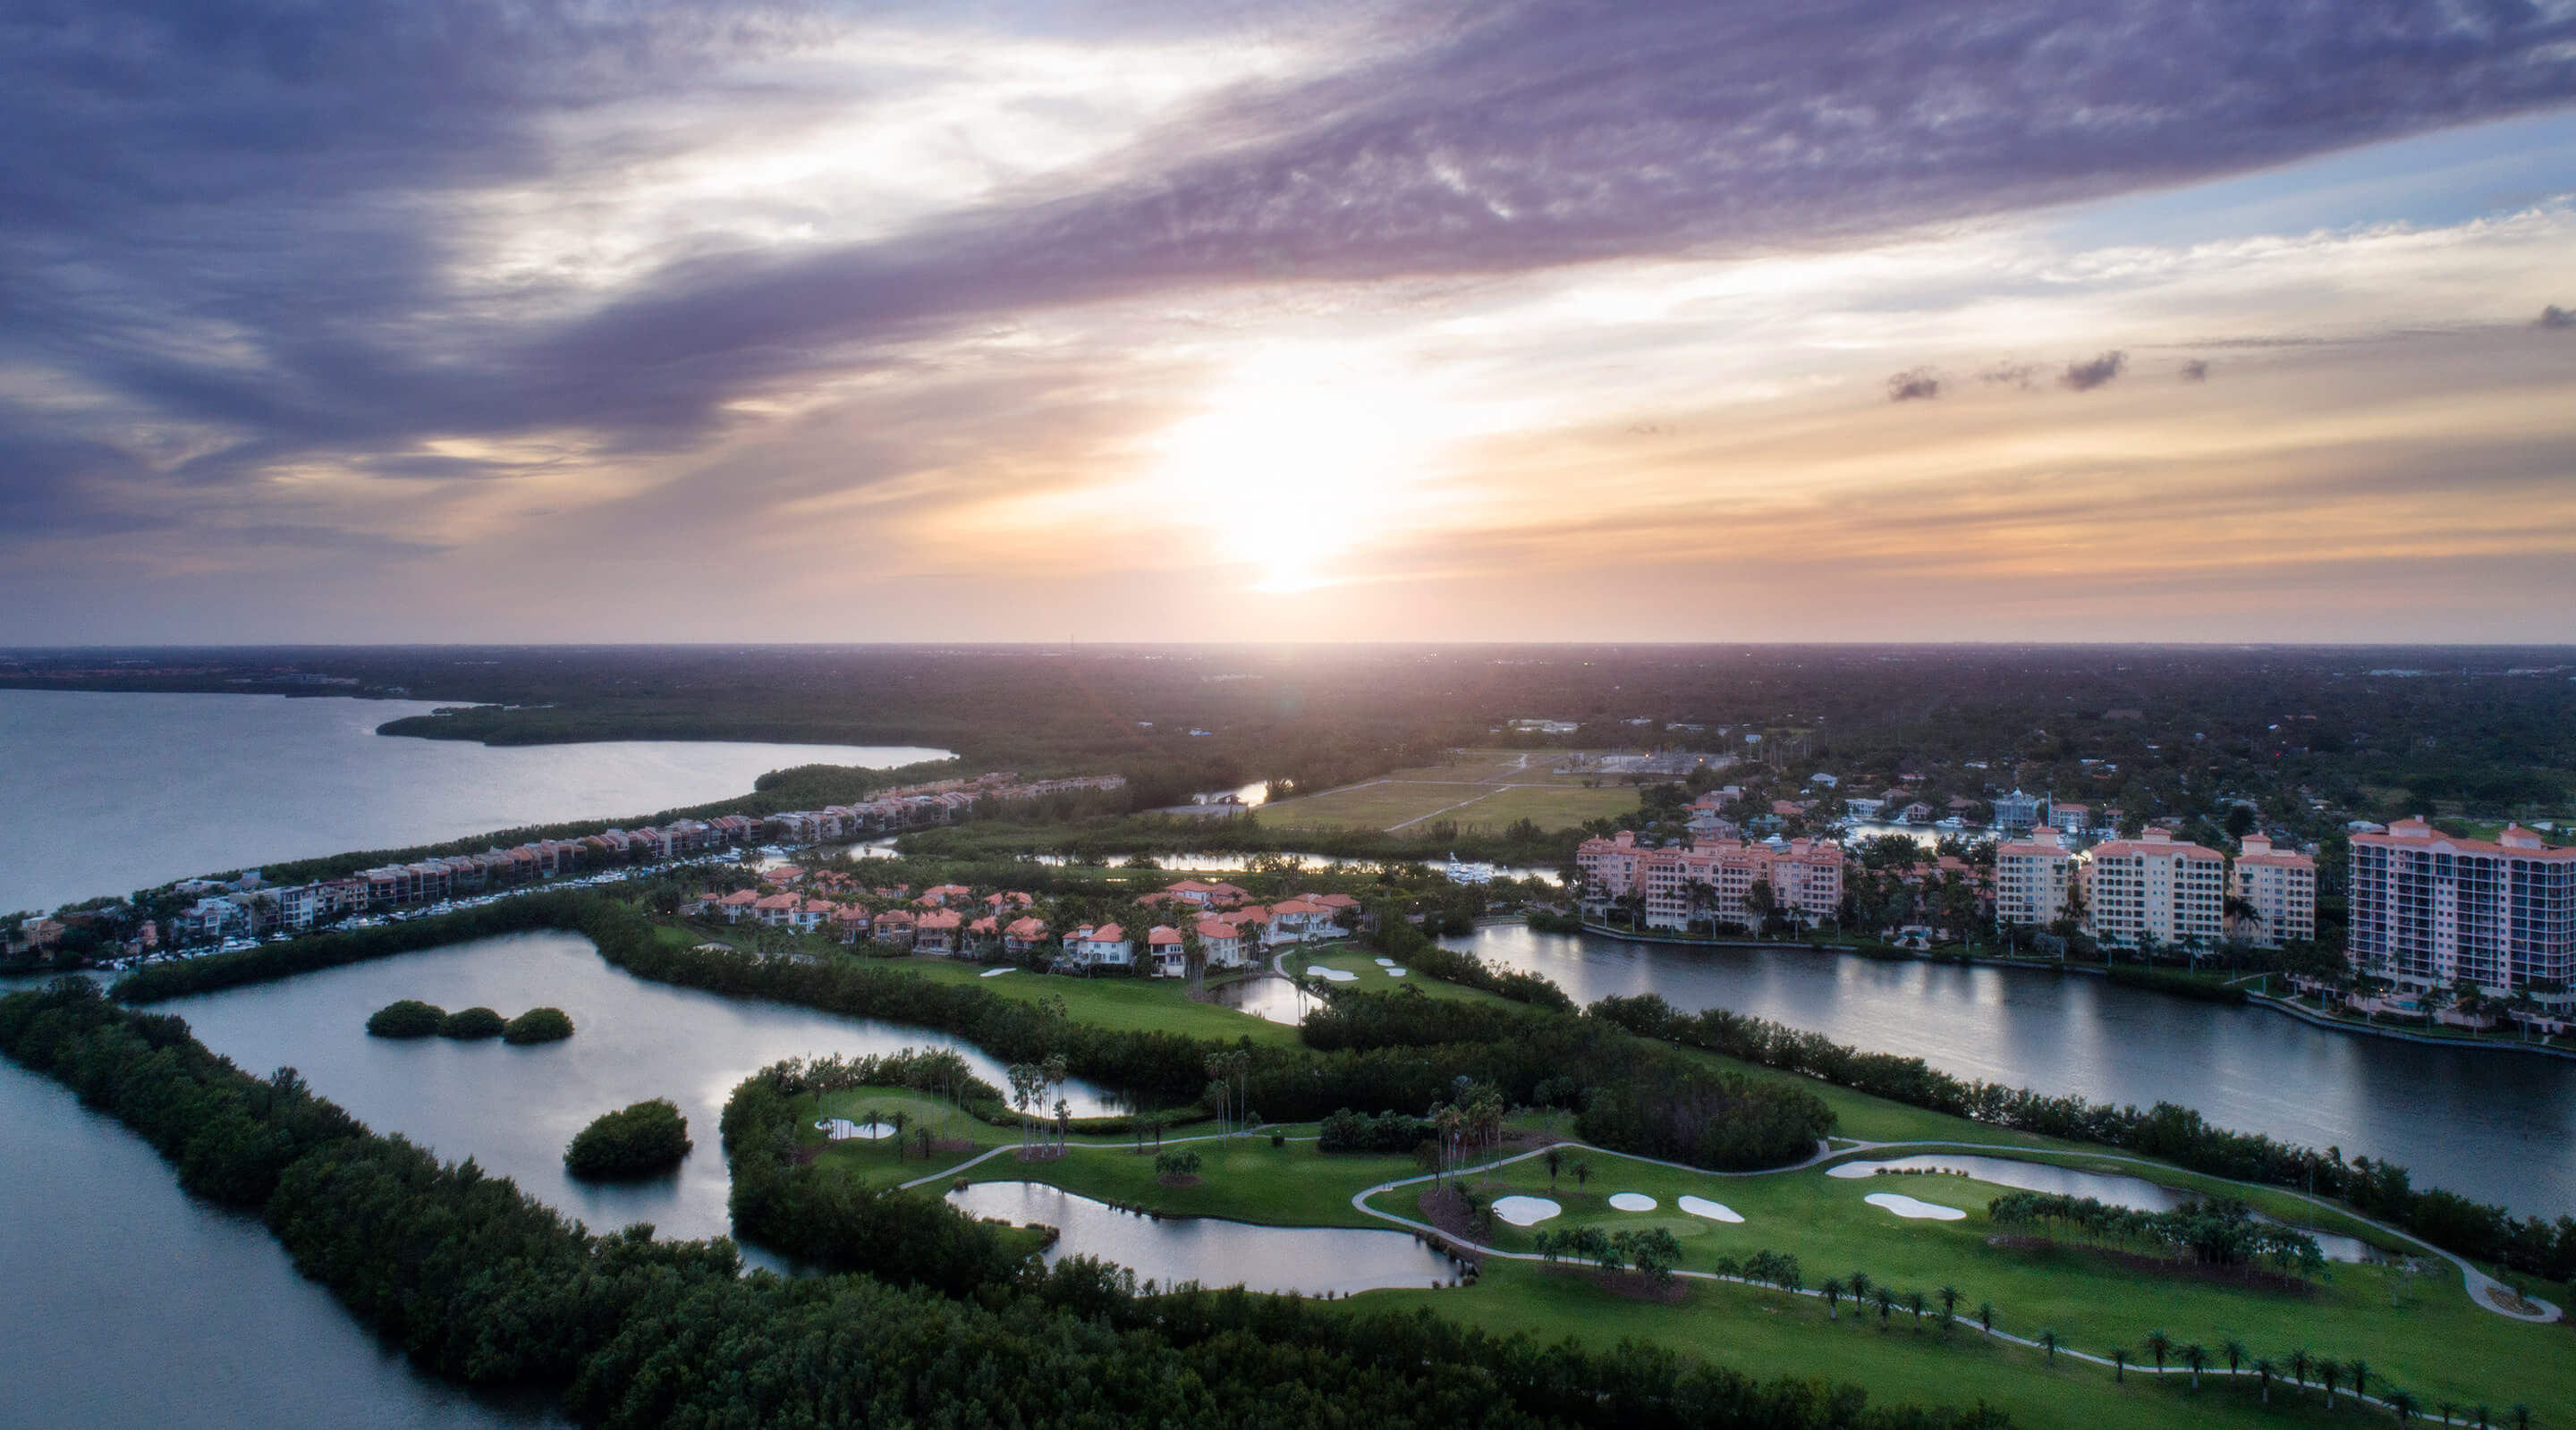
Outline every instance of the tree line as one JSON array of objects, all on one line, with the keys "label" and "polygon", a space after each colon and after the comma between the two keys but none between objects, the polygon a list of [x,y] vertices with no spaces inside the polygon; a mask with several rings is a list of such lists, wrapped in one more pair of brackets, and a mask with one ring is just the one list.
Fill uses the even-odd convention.
[{"label": "tree line", "polygon": [[[656,1241],[646,1227],[595,1235],[471,1163],[446,1163],[405,1139],[377,1135],[287,1072],[256,1078],[203,1047],[178,1018],[119,1007],[82,980],[0,998],[0,1053],[67,1086],[147,1139],[196,1195],[260,1216],[301,1269],[423,1368],[473,1385],[543,1387],[580,1423],[608,1427],[789,1423],[831,1426],[948,1419],[1045,1426],[1413,1427],[1691,1426],[1775,1430],[1995,1430],[2007,1422],[1995,1411],[1868,1406],[1858,1388],[1790,1378],[1767,1381],[1630,1343],[1599,1353],[1463,1328],[1427,1312],[1362,1314],[1347,1305],[1194,1288],[1139,1296],[1129,1275],[1075,1256],[1046,1271],[1025,1255],[966,1278],[967,1256],[865,1275],[747,1276],[732,1241]],[[726,1137],[741,1176],[759,1182],[786,1095],[753,1078],[727,1108]],[[980,1227],[932,1197],[894,1195],[912,1215]]]}]

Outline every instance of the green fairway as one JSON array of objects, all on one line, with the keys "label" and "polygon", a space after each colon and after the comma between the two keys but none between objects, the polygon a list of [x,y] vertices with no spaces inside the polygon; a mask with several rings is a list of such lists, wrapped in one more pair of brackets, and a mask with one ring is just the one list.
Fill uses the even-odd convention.
[{"label": "green fairway", "polygon": [[1393,975],[1374,961],[1379,956],[1364,949],[1347,948],[1317,955],[1290,954],[1283,965],[1293,974],[1311,968],[1330,968],[1355,974],[1357,981],[1332,985],[1337,988],[1361,992],[1385,993],[1409,986],[1431,997],[1449,1000],[1484,1002],[1507,1007],[1521,1007],[1491,992],[1467,987],[1423,975],[1407,967],[1401,977]]},{"label": "green fairway", "polygon": [[[2454,1267],[2428,1256],[2417,1275],[2386,1265],[2336,1265],[2304,1294],[2145,1269],[2074,1246],[2022,1251],[1993,1245],[1984,1206],[2007,1188],[1950,1175],[1834,1179],[1823,1169],[1737,1177],[1678,1170],[1602,1152],[1572,1152],[1554,1187],[1538,1158],[1517,1162],[1470,1181],[1480,1198],[1518,1193],[1553,1198],[1563,1214],[1528,1230],[1497,1221],[1489,1243],[1504,1251],[1529,1251],[1539,1229],[1670,1230],[1682,1246],[1684,1268],[1709,1271],[1722,1255],[1742,1259],[1761,1249],[1795,1255],[1809,1286],[1858,1270],[1901,1295],[1918,1290],[1931,1299],[1944,1283],[1960,1289],[1962,1309],[1993,1303],[1997,1329],[2029,1338],[2051,1328],[2071,1347],[2099,1355],[2124,1344],[2145,1360],[2144,1339],[2157,1328],[2215,1352],[2231,1337],[2276,1360],[2298,1346],[2347,1361],[2359,1356],[2420,1395],[2493,1403],[2576,1404],[2576,1366],[2550,1352],[2564,1345],[2565,1327],[2521,1325],[2472,1304]],[[1873,1192],[1895,1192],[1967,1212],[1960,1221],[1906,1220],[1864,1201]],[[1686,1193],[1723,1204],[1746,1218],[1740,1225],[1709,1220],[1680,1211],[1676,1198]],[[1371,1204],[1422,1221],[1418,1185],[1380,1195]],[[1620,1191],[1653,1196],[1655,1210],[1622,1213],[1607,1204]],[[1591,1166],[1589,1185],[1578,1186],[1569,1165],[1577,1157]],[[2192,1180],[2158,1171],[2152,1179],[2177,1184]]]},{"label": "green fairway", "polygon": [[921,956],[895,959],[867,959],[868,965],[940,982],[973,985],[1007,998],[1041,1003],[1061,998],[1072,1020],[1121,1031],[1165,1031],[1230,1042],[1247,1039],[1257,1044],[1289,1047],[1297,1042],[1296,1028],[1217,1004],[1191,1001],[1183,980],[1130,977],[1089,978],[1038,973],[1019,968],[986,978],[994,965],[967,963],[939,957]]},{"label": "green fairway", "polygon": [[1189,1141],[1167,1136],[1162,1148],[1196,1150],[1204,1160],[1198,1186],[1169,1187],[1156,1178],[1152,1139],[1138,1152],[1133,1138],[1097,1138],[1059,1158],[1022,1161],[1008,1155],[991,1159],[961,1174],[975,1181],[1036,1181],[1119,1205],[1145,1208],[1166,1215],[1207,1215],[1275,1225],[1386,1227],[1387,1223],[1356,1210],[1349,1200],[1356,1191],[1389,1179],[1413,1175],[1418,1170],[1410,1157],[1318,1153],[1310,1126],[1288,1129],[1309,1139],[1273,1148],[1267,1133],[1227,1138],[1198,1135],[1208,1124],[1191,1128]]}]

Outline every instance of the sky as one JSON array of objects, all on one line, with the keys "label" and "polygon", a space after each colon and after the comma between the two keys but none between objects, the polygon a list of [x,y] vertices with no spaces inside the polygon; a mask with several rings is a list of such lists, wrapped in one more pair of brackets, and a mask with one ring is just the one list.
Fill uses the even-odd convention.
[{"label": "sky", "polygon": [[1619,4],[1218,3],[636,4],[607,0],[0,0],[0,576],[0,645],[333,641],[1974,640],[2571,641],[2576,626],[2576,0],[2201,0]]}]

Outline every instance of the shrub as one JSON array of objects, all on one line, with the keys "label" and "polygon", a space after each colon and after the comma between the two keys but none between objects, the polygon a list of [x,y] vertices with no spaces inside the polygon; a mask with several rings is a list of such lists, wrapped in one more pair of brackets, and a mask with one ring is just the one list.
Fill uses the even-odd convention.
[{"label": "shrub", "polygon": [[478,1006],[447,1014],[438,1024],[436,1031],[440,1037],[464,1040],[484,1039],[501,1035],[505,1027],[504,1021],[497,1012],[487,1007]]},{"label": "shrub", "polygon": [[369,1035],[388,1038],[422,1038],[438,1033],[447,1015],[442,1008],[418,1000],[404,999],[384,1006],[369,1017],[365,1028]]},{"label": "shrub", "polygon": [[600,1116],[573,1138],[564,1156],[566,1169],[576,1176],[593,1178],[641,1175],[665,1169],[678,1163],[692,1148],[685,1119],[669,1099],[652,1099]]},{"label": "shrub", "polygon": [[1174,1151],[1160,1154],[1155,1158],[1155,1165],[1158,1176],[1168,1180],[1177,1180],[1194,1177],[1199,1173],[1203,1164],[1202,1156],[1196,1151]]},{"label": "shrub", "polygon": [[538,1007],[527,1011],[509,1021],[502,1030],[502,1036],[508,1043],[521,1045],[557,1041],[569,1038],[575,1032],[572,1020],[562,1010],[551,1007]]}]

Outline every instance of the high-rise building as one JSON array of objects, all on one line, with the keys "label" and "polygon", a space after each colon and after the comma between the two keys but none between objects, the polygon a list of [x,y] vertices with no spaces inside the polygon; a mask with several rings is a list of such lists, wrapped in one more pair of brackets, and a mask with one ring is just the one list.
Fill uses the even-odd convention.
[{"label": "high-rise building", "polygon": [[2510,824],[2494,843],[2443,835],[2420,817],[2397,822],[2381,833],[2355,833],[2350,837],[2351,919],[2347,954],[2356,969],[2414,987],[2451,987],[2465,979],[2492,993],[2505,994],[2541,979],[2576,984],[2576,848],[2548,848],[2535,832]]},{"label": "high-rise building", "polygon": [[2225,860],[2220,853],[2191,843],[2174,841],[2167,830],[2151,827],[2137,840],[2110,840],[2092,847],[2077,863],[2084,905],[2084,929],[2100,944],[2135,948],[2150,939],[2162,945],[2196,944],[2214,947],[2224,939]]},{"label": "high-rise building", "polygon": [[2253,916],[2240,931],[2245,940],[2263,948],[2277,948],[2288,942],[2312,942],[2316,936],[2316,870],[2313,858],[2295,851],[2274,849],[2266,836],[2247,835],[2231,870],[2229,893],[2253,909]]},{"label": "high-rise building", "polygon": [[2041,827],[2024,839],[2005,842],[1997,847],[1995,861],[1995,914],[1999,924],[2047,927],[2065,914],[2075,858],[2054,828]]}]

